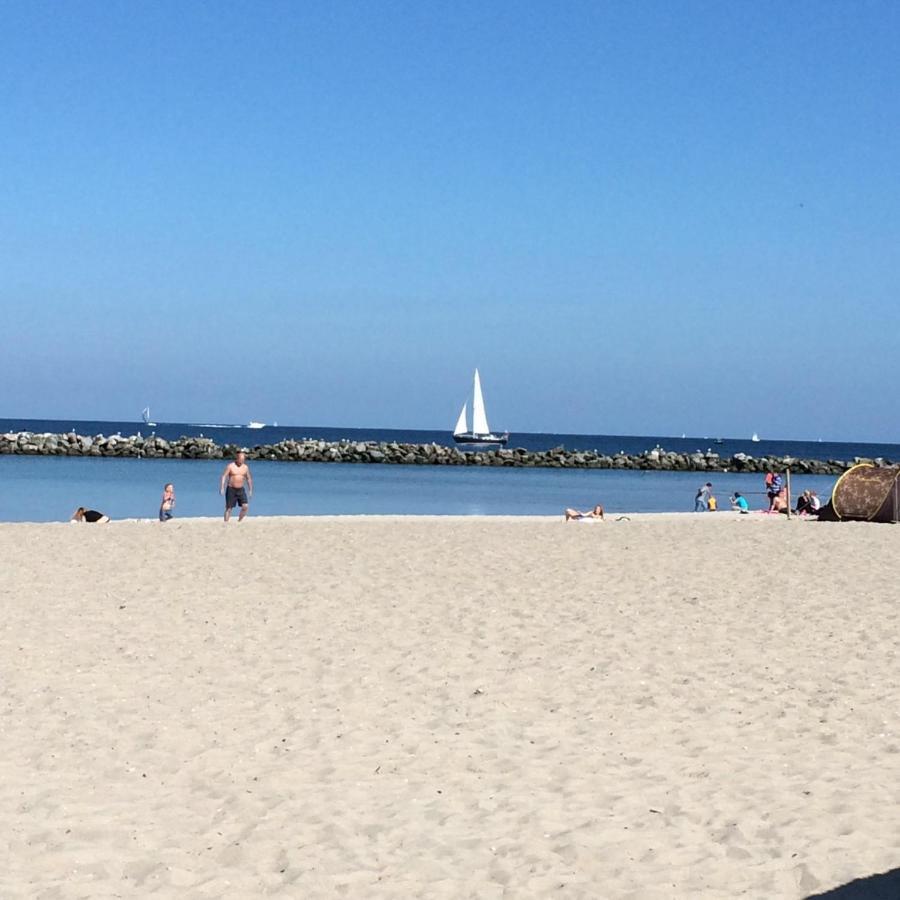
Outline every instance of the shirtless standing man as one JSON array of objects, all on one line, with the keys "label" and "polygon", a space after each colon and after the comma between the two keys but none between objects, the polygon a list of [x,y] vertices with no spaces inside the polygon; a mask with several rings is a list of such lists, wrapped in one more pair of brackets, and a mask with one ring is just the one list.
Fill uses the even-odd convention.
[{"label": "shirtless standing man", "polygon": [[234,505],[240,505],[239,522],[243,520],[248,510],[249,504],[249,497],[252,497],[253,489],[252,477],[243,451],[239,451],[236,455],[235,460],[227,465],[222,475],[220,483],[220,494],[225,494],[225,502],[224,521],[229,522]]}]

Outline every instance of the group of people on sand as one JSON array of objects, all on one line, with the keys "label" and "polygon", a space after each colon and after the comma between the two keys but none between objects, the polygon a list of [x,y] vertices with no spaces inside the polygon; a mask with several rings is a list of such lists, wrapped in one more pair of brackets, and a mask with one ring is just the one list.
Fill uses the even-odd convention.
[{"label": "group of people on sand", "polygon": [[805,490],[798,499],[796,508],[796,512],[801,515],[817,515],[821,508],[821,502],[815,491],[809,490]]},{"label": "group of people on sand", "polygon": [[[711,482],[707,482],[698,489],[695,495],[695,501],[694,512],[701,512],[710,511],[714,512],[718,510],[718,503],[717,499],[713,493],[713,486]],[[730,497],[731,509],[743,512],[749,512],[749,507],[745,498],[738,491]]]},{"label": "group of people on sand", "polygon": [[[243,521],[249,509],[249,502],[253,492],[253,483],[252,476],[243,451],[239,451],[235,456],[235,460],[228,463],[220,479],[219,491],[225,498],[224,522],[228,522],[235,507],[240,507],[238,520]],[[174,484],[170,482],[164,485],[158,515],[159,521],[164,523],[174,518],[176,499]],[[103,524],[110,521],[109,516],[96,510],[79,507],[71,517],[71,522],[94,524]]]},{"label": "group of people on sand", "polygon": [[[768,472],[765,479],[766,493],[769,504],[768,513],[787,513],[789,509],[789,501],[784,480],[779,473]],[[822,505],[815,490],[806,490],[799,496],[794,512],[800,515],[817,515]]]},{"label": "group of people on sand", "polygon": [[765,486],[766,494],[769,504],[768,512],[782,512],[788,509],[787,492],[782,476],[778,473],[769,471],[765,477]]},{"label": "group of people on sand", "polygon": [[[718,511],[718,503],[717,499],[713,493],[713,486],[711,482],[707,482],[698,489],[695,495],[695,501],[694,512]],[[735,492],[730,498],[730,505],[731,509],[742,514],[748,514],[750,510],[748,500],[739,492]]]},{"label": "group of people on sand", "polygon": [[[765,485],[769,506],[764,512],[775,513],[786,513],[788,509],[787,492],[782,475],[770,471],[766,476]],[[707,482],[698,488],[695,497],[695,512],[717,511],[718,505],[711,482]],[[795,512],[800,515],[817,515],[821,507],[821,503],[815,491],[806,489],[798,499]],[[584,521],[601,520],[605,517],[603,507],[599,504],[589,511],[583,511],[573,508],[567,508],[564,512],[566,521]],[[736,491],[729,499],[731,509],[741,514],[750,514],[749,501],[740,492]]]},{"label": "group of people on sand", "polygon": [[[786,486],[782,474],[769,471],[765,477],[765,492],[768,502],[768,509],[764,512],[775,513],[787,513],[789,508]],[[695,495],[694,512],[717,511],[717,502],[712,490],[712,482],[707,482],[698,489]],[[821,503],[815,491],[807,489],[798,499],[795,512],[802,515],[814,515],[818,513]],[[750,513],[750,508],[748,501],[741,493],[736,491],[730,498],[731,509],[743,514]]]}]

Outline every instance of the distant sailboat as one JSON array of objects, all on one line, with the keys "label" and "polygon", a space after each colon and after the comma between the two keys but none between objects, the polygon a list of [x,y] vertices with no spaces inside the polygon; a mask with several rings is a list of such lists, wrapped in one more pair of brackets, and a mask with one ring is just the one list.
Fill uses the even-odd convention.
[{"label": "distant sailboat", "polygon": [[758,442],[761,440],[756,432],[754,432],[751,437],[751,441],[754,442]]},{"label": "distant sailboat", "polygon": [[150,414],[150,410],[149,406],[142,409],[142,419],[145,425],[149,427],[156,427],[156,422],[151,421]]},{"label": "distant sailboat", "polygon": [[479,373],[476,368],[474,376],[473,397],[473,412],[472,431],[467,430],[467,403],[464,404],[453,432],[454,442],[461,444],[479,445],[496,444],[507,444],[509,433],[495,434],[490,431],[486,415]]}]

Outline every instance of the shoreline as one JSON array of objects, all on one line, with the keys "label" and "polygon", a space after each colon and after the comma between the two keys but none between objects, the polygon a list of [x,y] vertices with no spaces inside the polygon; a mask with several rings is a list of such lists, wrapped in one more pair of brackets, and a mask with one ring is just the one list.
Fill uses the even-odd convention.
[{"label": "shoreline", "polygon": [[[51,526],[79,526],[92,530],[105,529],[111,526],[164,526],[171,531],[181,523],[193,526],[211,523],[220,525],[243,526],[253,522],[276,524],[304,522],[379,522],[388,524],[394,522],[428,522],[454,524],[469,522],[476,523],[489,523],[551,524],[555,522],[572,527],[583,525],[607,526],[613,524],[625,524],[629,521],[639,522],[694,521],[770,521],[789,520],[787,515],[769,513],[763,510],[753,510],[748,514],[723,509],[710,512],[679,511],[647,512],[610,512],[601,520],[580,520],[566,521],[563,514],[546,515],[476,514],[469,515],[449,514],[383,514],[377,513],[270,515],[250,513],[240,524],[235,516],[230,523],[223,522],[223,516],[176,516],[164,524],[155,517],[126,517],[99,524],[77,523],[68,520],[46,521],[0,521],[0,528]],[[790,521],[817,522],[816,517],[795,514],[790,515]],[[854,524],[849,521],[826,524]],[[863,522],[858,524],[879,524]]]}]

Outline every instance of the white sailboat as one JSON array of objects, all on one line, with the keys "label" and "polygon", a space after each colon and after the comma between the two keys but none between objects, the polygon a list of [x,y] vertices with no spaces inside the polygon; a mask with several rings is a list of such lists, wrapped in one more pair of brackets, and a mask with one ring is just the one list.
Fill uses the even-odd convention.
[{"label": "white sailboat", "polygon": [[150,414],[150,410],[149,406],[142,409],[142,419],[145,425],[149,427],[156,427],[156,423],[151,420]]},{"label": "white sailboat", "polygon": [[758,442],[761,440],[756,432],[754,432],[751,437],[751,441],[754,442]]},{"label": "white sailboat", "polygon": [[489,428],[486,414],[479,373],[476,368],[474,376],[472,418],[472,428],[470,432],[467,427],[467,403],[464,403],[453,432],[453,438],[456,443],[473,445],[506,444],[509,437],[509,433],[495,434]]}]

